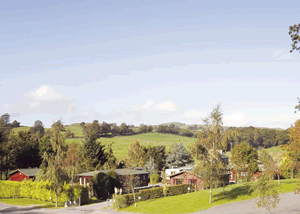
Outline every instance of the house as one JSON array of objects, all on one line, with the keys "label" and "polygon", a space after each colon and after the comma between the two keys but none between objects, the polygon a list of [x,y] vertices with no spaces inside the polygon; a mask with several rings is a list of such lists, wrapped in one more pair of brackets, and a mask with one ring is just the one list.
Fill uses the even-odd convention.
[{"label": "house", "polygon": [[30,179],[35,180],[35,177],[38,172],[41,169],[37,168],[28,168],[24,169],[18,169],[13,171],[9,173],[10,179],[12,181],[22,181],[26,179]]},{"label": "house", "polygon": [[187,165],[187,166],[175,168],[172,167],[171,169],[165,169],[166,179],[169,180],[170,180],[170,176],[176,174],[180,172],[187,171],[191,171],[193,170],[193,166],[189,165]]},{"label": "house", "polygon": [[[229,179],[230,183],[236,183],[237,171],[235,171],[232,169],[227,170],[229,171],[230,175]],[[258,177],[264,170],[263,164],[258,164],[259,170],[255,173],[252,174],[254,182]],[[247,176],[247,170],[246,172],[245,170],[241,172],[240,177],[241,178],[243,178]],[[277,172],[274,173],[277,174]]]},{"label": "house", "polygon": [[201,186],[201,181],[202,181],[201,177],[192,173],[188,171],[182,171],[175,174],[170,175],[170,185],[187,184],[191,184],[196,185],[196,188],[199,189],[199,188],[204,189]]},{"label": "house", "polygon": [[[114,169],[114,170],[119,176],[120,181],[124,180],[124,179],[126,176],[131,174],[135,176],[139,176],[140,180],[140,187],[143,186],[148,186],[148,185],[150,181],[150,173],[142,168],[137,167],[135,168],[130,168]],[[95,171],[80,173],[75,175],[75,176],[79,177],[79,181],[80,185],[91,185],[92,179],[93,176],[101,172],[106,173],[110,170],[97,170],[99,171]]]}]

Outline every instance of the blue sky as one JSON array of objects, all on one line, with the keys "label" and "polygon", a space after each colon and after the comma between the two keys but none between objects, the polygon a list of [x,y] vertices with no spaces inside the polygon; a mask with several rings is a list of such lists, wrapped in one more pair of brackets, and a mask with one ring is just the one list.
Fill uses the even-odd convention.
[{"label": "blue sky", "polygon": [[94,120],[138,125],[142,123],[153,124],[176,121],[189,124],[202,123],[202,118],[208,114],[217,103],[221,103],[224,114],[223,125],[234,126],[250,126],[287,128],[299,118],[299,114],[293,114],[299,92],[299,82],[300,54],[297,52],[289,53],[291,42],[288,32],[289,25],[299,23],[298,9],[300,5],[300,1],[203,1],[199,0],[175,1],[106,1],[98,0],[76,1],[37,1],[1,0],[0,5],[0,114],[9,113],[12,120],[18,120],[23,125],[32,126],[35,120],[41,120],[47,128],[61,116],[65,124],[80,122],[90,122]]}]

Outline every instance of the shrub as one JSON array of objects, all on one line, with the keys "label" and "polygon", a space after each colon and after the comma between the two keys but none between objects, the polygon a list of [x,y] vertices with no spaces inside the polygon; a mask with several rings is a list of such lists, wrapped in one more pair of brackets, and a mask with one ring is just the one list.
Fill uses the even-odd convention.
[{"label": "shrub", "polygon": [[153,184],[159,183],[159,174],[155,173],[157,174],[151,174],[150,177],[150,183]]},{"label": "shrub", "polygon": [[[144,190],[140,190],[137,194],[136,192],[136,200],[138,201],[145,201],[146,200],[160,198],[165,196],[164,193],[163,187],[159,187],[157,188],[153,188]],[[195,186],[191,184],[184,184],[180,185],[176,185],[167,187],[166,196],[173,196],[187,193],[195,190]],[[126,194],[120,196],[124,198],[119,200],[125,200],[123,201],[126,205],[127,206],[134,203],[134,199],[133,194]],[[141,197],[141,199],[139,200],[138,199],[138,197]],[[188,187],[190,187],[190,190],[188,190]]]},{"label": "shrub", "polygon": [[125,197],[122,196],[124,195],[120,195],[114,194],[113,197],[114,202],[113,204],[113,208],[116,209],[121,209],[127,207],[127,205]]}]

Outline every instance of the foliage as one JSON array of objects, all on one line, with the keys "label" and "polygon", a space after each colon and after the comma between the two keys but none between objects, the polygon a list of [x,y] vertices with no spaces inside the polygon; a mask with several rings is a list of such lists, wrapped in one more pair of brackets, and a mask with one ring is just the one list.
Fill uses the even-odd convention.
[{"label": "foliage", "polygon": [[192,162],[190,153],[189,153],[181,142],[177,143],[174,143],[170,150],[169,154],[168,154],[166,159],[166,163],[168,167],[179,167],[184,166]]},{"label": "foliage", "polygon": [[195,143],[193,154],[197,158],[199,162],[194,169],[194,173],[202,177],[202,186],[210,188],[210,203],[212,203],[212,188],[218,185],[223,180],[226,164],[221,159],[221,155],[219,151],[223,150],[227,146],[227,142],[234,133],[222,131],[222,120],[223,114],[220,108],[220,104],[213,110],[208,117],[203,119],[205,125],[204,129],[201,134],[198,135],[198,139]]},{"label": "foliage", "polygon": [[258,154],[256,150],[250,144],[246,142],[242,142],[234,147],[234,148],[231,152],[231,163],[233,167],[234,170],[238,172],[237,175],[238,183],[239,181],[239,177],[241,172],[243,171],[247,171],[249,175],[249,176],[258,171],[257,161],[258,159]]},{"label": "foliage", "polygon": [[39,131],[39,133],[41,137],[44,136],[45,132],[44,126],[42,122],[43,121],[38,120],[36,122],[35,120],[33,127],[32,126],[29,130],[30,133],[37,134]]},{"label": "foliage", "polygon": [[276,164],[274,160],[273,159],[270,154],[263,150],[259,155],[259,159],[262,164],[263,164],[264,168],[264,174],[271,180],[273,180],[275,173],[276,168]]},{"label": "foliage", "polygon": [[257,182],[253,182],[253,184],[252,189],[256,191],[256,195],[259,197],[256,200],[256,206],[257,208],[262,207],[266,209],[269,213],[272,208],[276,208],[276,207],[280,200],[278,191],[274,189],[275,185],[274,183],[270,181],[267,175],[261,174],[263,175],[260,175]]},{"label": "foliage", "polygon": [[92,184],[93,190],[97,199],[104,199],[108,198],[108,191],[110,187],[109,186],[109,178],[106,173],[100,172],[94,176],[92,180]]},{"label": "foliage", "polygon": [[134,188],[139,186],[140,184],[140,179],[138,175],[135,176],[131,174],[127,175],[126,175],[121,182],[122,182],[123,187],[127,193],[132,193],[135,205],[136,207],[136,196]]},{"label": "foliage", "polygon": [[300,36],[299,32],[300,28],[300,22],[298,25],[296,24],[289,26],[289,34],[291,38],[292,42],[292,49],[289,51],[292,52],[295,50],[300,50],[300,46],[298,44],[300,41]]},{"label": "foliage", "polygon": [[82,147],[82,146],[77,144],[73,142],[74,143],[69,144],[68,146],[68,150],[66,151],[66,155],[64,160],[64,164],[66,168],[67,174],[68,172],[68,176],[70,179],[72,184],[74,181],[74,175],[79,172],[80,168],[80,154]]},{"label": "foliage", "polygon": [[113,151],[112,146],[114,143],[115,142],[111,142],[107,144],[105,149],[105,153],[107,160],[103,166],[103,169],[115,169],[117,166],[117,159],[114,154]]},{"label": "foliage", "polygon": [[[150,172],[150,175],[152,175],[152,174],[156,174],[158,172],[157,167],[155,163],[153,158],[152,157],[151,155],[145,166],[145,169]],[[150,181],[151,180],[151,176],[150,177]]]},{"label": "foliage", "polygon": [[85,135],[83,147],[83,155],[85,159],[84,162],[85,167],[87,171],[95,170],[96,169],[100,169],[107,160],[106,153],[105,155],[104,146],[100,144],[102,143],[97,142],[98,132],[93,126],[98,123],[93,122],[92,124],[87,125],[85,131]]},{"label": "foliage", "polygon": [[[55,192],[51,188],[51,182],[47,181],[38,181],[40,182],[29,180],[25,180],[21,182],[9,181],[0,181],[0,198],[24,198],[37,199],[43,201],[51,201],[50,198],[55,198]],[[64,202],[73,198],[75,200],[81,197],[81,201],[85,204],[88,199],[88,195],[86,193],[88,192],[87,188],[80,185],[71,186],[68,184],[64,184],[63,189],[59,198],[58,197],[58,202]]]},{"label": "foliage", "polygon": [[136,140],[130,144],[128,152],[128,159],[126,163],[127,164],[130,166],[135,167],[139,167],[137,166],[143,167],[145,164],[145,159],[146,149],[145,147],[140,145],[139,141]]},{"label": "foliage", "polygon": [[159,183],[159,174],[155,173],[156,174],[150,174],[150,183],[153,184]]},{"label": "foliage", "polygon": [[114,200],[113,204],[113,208],[117,210],[120,209],[124,208],[128,206],[126,202],[126,198],[121,195],[114,194],[113,199]]}]

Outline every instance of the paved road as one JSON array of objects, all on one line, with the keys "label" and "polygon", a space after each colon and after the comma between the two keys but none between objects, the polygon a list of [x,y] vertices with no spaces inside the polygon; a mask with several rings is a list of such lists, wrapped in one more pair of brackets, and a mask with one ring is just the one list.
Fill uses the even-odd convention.
[{"label": "paved road", "polygon": [[[64,214],[68,213],[81,214],[85,214],[89,213],[94,214],[130,214],[127,212],[117,212],[113,210],[107,209],[101,209],[107,206],[107,202],[102,202],[95,204],[84,206],[71,208],[53,209],[37,208],[29,206],[17,206],[0,203],[0,213],[15,214],[48,214],[52,213],[57,214]],[[227,214],[266,214],[267,212],[262,208],[256,210],[254,199],[250,200],[222,205],[211,208],[207,210],[197,212],[192,214],[214,214],[218,213]],[[285,213],[294,214],[300,214],[300,196],[293,193],[286,193],[280,195],[281,200],[276,209],[272,210],[272,214],[287,214]]]}]

